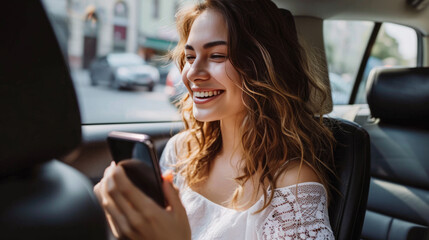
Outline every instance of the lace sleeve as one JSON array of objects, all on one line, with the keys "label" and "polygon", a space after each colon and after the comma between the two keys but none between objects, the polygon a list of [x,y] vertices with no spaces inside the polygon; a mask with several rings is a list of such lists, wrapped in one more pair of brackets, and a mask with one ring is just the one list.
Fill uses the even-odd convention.
[{"label": "lace sleeve", "polygon": [[335,239],[330,226],[327,205],[327,196],[323,185],[316,183],[300,183],[297,190],[296,185],[275,189],[274,197],[269,207],[266,209],[264,219],[259,227],[259,239]]}]

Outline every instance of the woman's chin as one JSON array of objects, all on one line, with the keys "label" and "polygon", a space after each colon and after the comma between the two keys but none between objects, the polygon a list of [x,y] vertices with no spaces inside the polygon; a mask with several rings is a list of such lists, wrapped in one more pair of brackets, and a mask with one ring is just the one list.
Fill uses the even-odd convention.
[{"label": "woman's chin", "polygon": [[198,109],[194,107],[193,110],[193,114],[195,119],[201,122],[210,122],[214,121],[219,120],[217,116],[214,115],[217,115],[213,113],[213,111],[202,109]]}]

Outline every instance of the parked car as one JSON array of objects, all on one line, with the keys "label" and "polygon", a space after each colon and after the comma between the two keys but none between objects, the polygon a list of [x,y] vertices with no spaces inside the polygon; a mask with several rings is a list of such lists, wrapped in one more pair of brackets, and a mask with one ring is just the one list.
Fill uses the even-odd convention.
[{"label": "parked car", "polygon": [[154,87],[160,80],[160,75],[158,69],[149,65],[139,56],[133,53],[111,53],[105,56],[97,58],[91,62],[89,70],[91,85],[95,86],[99,84],[104,83],[115,89],[128,88],[132,88],[138,86],[143,86],[147,87],[149,91],[153,91]]}]

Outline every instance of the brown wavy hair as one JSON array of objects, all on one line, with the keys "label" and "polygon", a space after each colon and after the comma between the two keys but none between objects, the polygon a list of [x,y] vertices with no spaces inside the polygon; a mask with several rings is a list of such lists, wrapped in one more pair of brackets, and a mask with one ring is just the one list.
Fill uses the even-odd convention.
[{"label": "brown wavy hair", "polygon": [[[307,164],[314,170],[324,186],[330,193],[329,174],[333,173],[333,151],[335,140],[330,130],[323,122],[323,116],[316,117],[309,107],[310,93],[315,90],[322,96],[321,101],[328,101],[329,90],[319,78],[318,70],[315,65],[310,64],[305,52],[299,43],[293,21],[284,16],[271,0],[207,0],[188,8],[181,9],[176,16],[177,27],[180,39],[176,48],[170,54],[182,71],[185,64],[184,47],[187,41],[194,20],[207,9],[215,10],[222,14],[226,22],[228,31],[228,58],[241,77],[242,99],[246,112],[240,131],[241,135],[241,146],[244,152],[244,163],[241,170],[242,175],[234,179],[239,184],[231,199],[231,206],[236,207],[243,193],[243,186],[253,176],[260,175],[258,187],[253,196],[262,188],[264,196],[264,205],[258,212],[266,208],[271,202],[275,191],[267,192],[267,186],[275,190],[277,180],[288,166],[287,160],[299,161],[300,171],[303,163]],[[208,176],[212,162],[222,147],[220,121],[208,122],[201,122],[195,119],[192,113],[193,103],[188,93],[181,99],[180,108],[185,126],[184,148],[178,153],[178,166],[188,185],[193,186],[203,182]]]}]

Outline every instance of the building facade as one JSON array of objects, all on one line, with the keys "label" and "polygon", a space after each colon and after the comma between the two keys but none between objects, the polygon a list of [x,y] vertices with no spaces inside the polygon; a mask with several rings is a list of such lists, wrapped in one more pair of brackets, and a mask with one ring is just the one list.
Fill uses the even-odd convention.
[{"label": "building facade", "polygon": [[155,61],[156,57],[164,54],[170,49],[174,47],[178,40],[178,36],[175,25],[175,14],[181,6],[196,0],[43,0],[49,11],[51,19],[57,22],[56,27],[57,35],[60,35],[67,39],[67,46],[63,46],[66,50],[71,68],[87,68],[92,60],[97,57],[105,55],[111,52],[132,52],[137,53],[145,59],[149,61]]}]

